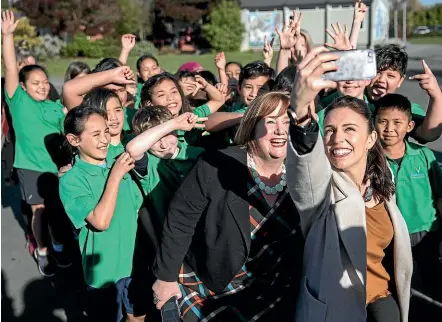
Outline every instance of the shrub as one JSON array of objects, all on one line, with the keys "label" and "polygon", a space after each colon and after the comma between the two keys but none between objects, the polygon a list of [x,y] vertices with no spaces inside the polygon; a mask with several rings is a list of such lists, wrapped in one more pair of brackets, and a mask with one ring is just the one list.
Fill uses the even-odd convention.
[{"label": "shrub", "polygon": [[91,41],[84,35],[74,35],[72,42],[68,43],[62,51],[62,55],[68,57],[80,57],[101,58],[104,56],[103,51],[103,41]]},{"label": "shrub", "polygon": [[34,26],[31,25],[28,18],[20,19],[16,30],[14,34],[14,41],[17,46],[24,49],[33,50],[34,46],[38,46],[42,43],[38,37]]},{"label": "shrub", "polygon": [[241,21],[241,17],[240,8],[236,1],[228,0],[224,0],[216,6],[214,8],[209,15],[209,22],[203,26],[203,30],[204,34],[209,41],[212,47],[217,51],[235,51],[239,50],[242,42],[245,29]]},{"label": "shrub", "polygon": [[130,53],[130,57],[135,57],[137,58],[147,53],[149,53],[155,56],[159,55],[158,54],[158,50],[157,49],[152,42],[146,41],[141,41],[139,42],[138,42]]},{"label": "shrub", "polygon": [[66,47],[66,43],[57,36],[52,36],[48,34],[39,37],[42,45],[36,47],[34,51],[38,59],[41,60],[45,58],[48,59],[58,59],[60,55],[63,48]]}]

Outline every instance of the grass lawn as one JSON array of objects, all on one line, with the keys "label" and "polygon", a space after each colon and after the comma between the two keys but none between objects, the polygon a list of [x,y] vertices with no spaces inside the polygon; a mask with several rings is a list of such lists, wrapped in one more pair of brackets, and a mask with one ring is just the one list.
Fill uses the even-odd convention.
[{"label": "grass lawn", "polygon": [[408,41],[413,44],[438,44],[442,45],[442,36],[427,36],[429,37],[424,37],[410,38]]},{"label": "grass lawn", "polygon": [[[205,54],[203,55],[159,55],[158,57],[161,67],[167,71],[173,73],[175,73],[182,64],[186,62],[195,61],[199,63],[207,70],[211,71],[217,75],[214,63],[214,58],[215,54]],[[41,63],[47,68],[50,76],[63,76],[69,64],[74,61],[84,61],[92,68],[98,63],[100,59],[78,58],[63,58],[59,60],[47,61]],[[237,61],[244,65],[252,61],[263,59],[261,52],[237,52],[233,53],[226,53],[227,61]],[[137,58],[133,57],[129,57],[128,63],[135,72],[136,70],[136,62]],[[276,61],[277,52],[274,53],[274,61]]]}]

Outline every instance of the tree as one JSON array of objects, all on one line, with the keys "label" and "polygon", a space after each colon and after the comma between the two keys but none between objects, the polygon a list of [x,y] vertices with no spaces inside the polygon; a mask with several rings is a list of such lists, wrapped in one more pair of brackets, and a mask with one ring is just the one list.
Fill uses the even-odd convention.
[{"label": "tree", "polygon": [[13,5],[21,11],[30,19],[31,23],[39,28],[49,28],[57,34],[64,32],[74,33],[83,30],[87,33],[92,34],[98,31],[106,33],[112,32],[115,23],[119,20],[121,15],[117,0],[19,0]]},{"label": "tree", "polygon": [[237,2],[229,0],[224,0],[214,8],[208,16],[208,22],[203,27],[203,31],[213,48],[218,51],[237,51],[240,47],[245,29],[241,21],[241,13],[240,8]]},{"label": "tree", "polygon": [[177,0],[173,1],[169,0],[155,0],[155,7],[156,15],[160,17],[169,17],[178,20],[184,20],[192,23],[199,20],[209,13],[211,6],[218,4],[221,0]]},{"label": "tree", "polygon": [[31,25],[28,18],[21,18],[17,26],[17,28],[14,34],[14,42],[16,46],[20,48],[29,50],[33,50],[35,46],[42,44],[36,33],[35,27]]},{"label": "tree", "polygon": [[142,19],[142,7],[140,2],[135,0],[118,0],[118,4],[121,11],[121,17],[116,25],[116,29],[117,33],[121,35],[129,33],[135,33],[139,27],[139,23]]}]

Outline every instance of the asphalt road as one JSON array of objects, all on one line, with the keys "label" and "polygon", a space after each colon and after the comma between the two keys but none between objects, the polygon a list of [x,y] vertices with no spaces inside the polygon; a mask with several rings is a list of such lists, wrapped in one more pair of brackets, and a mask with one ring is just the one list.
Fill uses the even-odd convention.
[{"label": "asphalt road", "polygon": [[[2,204],[1,235],[1,257],[2,321],[42,321],[46,322],[79,321],[79,313],[76,292],[78,287],[73,270],[60,271],[59,277],[43,279],[39,274],[35,262],[29,255],[25,245],[24,235],[21,226],[21,218],[19,201],[20,197],[18,187],[6,187],[2,179],[2,189],[1,200]],[[419,59],[424,59],[436,75],[440,84],[442,84],[442,45],[423,46],[411,45],[406,49],[410,56],[408,75],[410,76],[416,73],[421,73],[422,69]],[[415,102],[426,108],[428,101],[426,94],[419,87],[416,82],[406,80],[399,92],[407,96]],[[427,145],[437,153],[439,161],[442,162],[442,138]],[[50,79],[56,87],[61,88],[62,78]]]}]

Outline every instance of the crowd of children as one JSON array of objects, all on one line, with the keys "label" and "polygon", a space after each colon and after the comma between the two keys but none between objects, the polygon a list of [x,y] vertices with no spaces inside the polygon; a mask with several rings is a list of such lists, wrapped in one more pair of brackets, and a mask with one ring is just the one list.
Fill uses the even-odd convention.
[{"label": "crowd of children", "polygon": [[[289,24],[278,33],[280,47],[276,71],[271,68],[273,48],[265,42],[263,61],[250,62],[244,66],[237,62],[227,62],[224,52],[216,54],[214,63],[218,71],[219,82],[196,63],[184,64],[175,75],[164,71],[154,56],[146,54],[138,58],[136,75],[126,64],[130,52],[136,44],[134,35],[123,35],[120,59],[106,57],[92,69],[83,62],[74,62],[69,65],[60,97],[51,97],[51,87],[46,69],[28,57],[19,57],[15,50],[13,37],[17,24],[12,12],[5,10],[2,14],[2,40],[5,75],[3,93],[7,107],[5,113],[10,116],[14,162],[21,194],[23,215],[28,223],[27,238],[31,255],[35,257],[40,274],[47,277],[56,275],[57,267],[67,269],[75,260],[79,249],[88,303],[87,314],[89,321],[145,321],[156,320],[151,288],[155,279],[148,264],[143,272],[147,277],[142,282],[133,278],[138,256],[153,260],[169,205],[177,189],[204,151],[222,149],[234,144],[235,135],[244,113],[256,97],[273,90],[289,95],[297,78],[297,66],[313,47],[309,34],[301,29],[302,15],[295,12]],[[376,49],[377,76],[371,80],[337,82],[337,90],[321,92],[315,99],[314,117],[318,120],[322,134],[324,115],[328,106],[340,97],[349,96],[365,101],[373,114],[373,121],[394,179],[397,205],[408,226],[414,263],[414,286],[436,301],[442,301],[442,171],[432,151],[425,146],[410,142],[409,137],[423,144],[436,140],[442,134],[442,92],[429,66],[423,62],[423,74],[411,76],[430,97],[427,110],[396,92],[406,77],[408,58],[406,51],[397,45],[388,45]],[[342,51],[356,48],[359,29],[367,8],[357,0],[351,37],[338,25],[333,25],[334,34],[328,30],[334,42],[328,46]],[[151,249],[147,253],[136,254],[141,232],[146,235]],[[64,246],[73,240],[77,245],[77,253]]]}]

